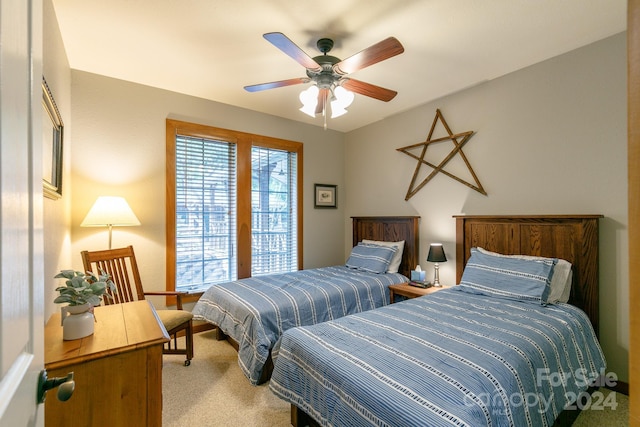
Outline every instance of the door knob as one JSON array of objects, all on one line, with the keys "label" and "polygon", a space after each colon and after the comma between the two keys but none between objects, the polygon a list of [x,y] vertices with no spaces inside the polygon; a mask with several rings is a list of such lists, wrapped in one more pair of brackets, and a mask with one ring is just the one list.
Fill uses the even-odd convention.
[{"label": "door knob", "polygon": [[57,398],[61,401],[67,401],[72,395],[75,388],[74,373],[70,372],[66,377],[59,377],[48,379],[46,370],[41,370],[38,383],[38,403],[40,404],[45,402],[47,390],[48,391],[52,389],[58,387]]}]

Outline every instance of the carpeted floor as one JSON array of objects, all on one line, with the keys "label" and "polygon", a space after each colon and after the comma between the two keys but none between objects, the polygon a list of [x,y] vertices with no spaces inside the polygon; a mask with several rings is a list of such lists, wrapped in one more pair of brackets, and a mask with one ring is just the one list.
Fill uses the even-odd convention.
[{"label": "carpeted floor", "polygon": [[600,389],[594,393],[591,402],[592,407],[587,410],[583,410],[575,422],[572,427],[618,427],[629,426],[629,400],[627,396],[604,389]]},{"label": "carpeted floor", "polygon": [[[212,331],[194,335],[195,356],[190,367],[184,367],[184,356],[165,355],[163,371],[163,427],[208,427],[221,426],[230,427],[241,426],[282,427],[290,425],[290,405],[279,399],[272,394],[267,384],[255,387],[251,386],[240,370],[237,361],[237,352],[225,341],[216,341]],[[599,427],[628,426],[628,396],[617,394],[607,399],[609,391],[602,389],[603,404],[591,410],[583,411],[572,427]]]},{"label": "carpeted floor", "polygon": [[163,370],[163,427],[263,426],[268,427],[290,426],[290,405],[276,397],[269,389],[267,384],[252,387],[239,368],[235,349],[225,341],[217,341],[212,330],[194,335],[194,350],[195,356],[188,368],[184,366],[184,356],[165,355]]}]

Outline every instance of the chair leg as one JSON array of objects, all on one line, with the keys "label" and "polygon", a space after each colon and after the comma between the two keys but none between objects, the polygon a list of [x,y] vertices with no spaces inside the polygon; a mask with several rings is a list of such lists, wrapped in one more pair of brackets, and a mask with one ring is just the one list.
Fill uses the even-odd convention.
[{"label": "chair leg", "polygon": [[186,330],[185,338],[186,346],[186,355],[185,366],[189,366],[193,357],[194,352],[193,347],[193,328],[192,321],[190,320]]},{"label": "chair leg", "polygon": [[[183,329],[176,328],[167,331],[171,339],[163,345],[163,354],[179,355],[186,355],[186,359],[184,363],[185,366],[189,366],[194,355],[193,334],[193,324],[191,320],[184,327],[184,324],[180,326]],[[185,340],[185,347],[179,348],[178,343],[178,334],[180,334],[184,332]]]}]

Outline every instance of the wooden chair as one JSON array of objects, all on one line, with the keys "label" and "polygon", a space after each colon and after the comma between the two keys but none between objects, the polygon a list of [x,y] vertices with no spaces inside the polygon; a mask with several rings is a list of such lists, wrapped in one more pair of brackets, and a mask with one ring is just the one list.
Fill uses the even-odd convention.
[{"label": "wooden chair", "polygon": [[[81,251],[84,269],[98,275],[102,272],[109,274],[118,291],[110,296],[113,298],[102,298],[105,305],[141,300],[150,295],[177,297],[177,310],[169,309],[155,310],[172,340],[167,343],[163,349],[164,354],[186,354],[185,366],[189,366],[193,355],[193,338],[192,313],[182,309],[182,297],[187,294],[179,292],[160,291],[150,292],[144,292],[132,245],[124,248],[96,251]],[[177,336],[184,332],[186,339],[186,348],[177,348]]]}]

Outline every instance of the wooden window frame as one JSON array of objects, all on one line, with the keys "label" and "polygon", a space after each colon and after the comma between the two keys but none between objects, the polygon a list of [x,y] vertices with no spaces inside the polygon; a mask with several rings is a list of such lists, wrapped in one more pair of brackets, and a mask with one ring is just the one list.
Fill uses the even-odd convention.
[{"label": "wooden window frame", "polygon": [[[297,154],[297,259],[298,269],[303,269],[303,143],[253,134],[170,119],[166,119],[166,126],[166,228],[166,290],[175,292],[176,256],[175,250],[176,228],[176,176],[175,143],[176,135],[180,135],[218,140],[236,144],[237,152],[237,214],[236,223],[237,271],[238,278],[250,277],[251,272],[251,151],[254,146],[285,150]],[[198,292],[184,301],[196,301],[202,293]]]}]

